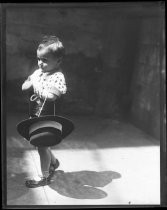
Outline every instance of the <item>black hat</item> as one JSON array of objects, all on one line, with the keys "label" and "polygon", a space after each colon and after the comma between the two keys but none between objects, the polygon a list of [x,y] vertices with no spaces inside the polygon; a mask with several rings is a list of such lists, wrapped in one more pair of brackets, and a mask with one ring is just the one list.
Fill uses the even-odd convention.
[{"label": "black hat", "polygon": [[45,115],[47,116],[36,117],[24,120],[17,124],[17,129],[18,133],[31,143],[32,145],[37,146],[53,146],[59,143],[64,138],[70,134],[74,128],[74,126],[72,122],[68,119],[60,116],[54,115]]}]

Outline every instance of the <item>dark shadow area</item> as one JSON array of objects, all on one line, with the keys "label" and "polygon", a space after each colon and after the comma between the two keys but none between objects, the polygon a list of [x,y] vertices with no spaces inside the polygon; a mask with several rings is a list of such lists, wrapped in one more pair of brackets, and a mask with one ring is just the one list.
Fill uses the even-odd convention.
[{"label": "dark shadow area", "polygon": [[[98,8],[89,7],[82,9],[76,6],[74,13],[72,8],[47,8],[39,10],[34,8],[27,13],[23,10],[18,12],[16,8],[7,16],[6,33],[7,46],[6,49],[6,70],[7,74],[6,87],[6,104],[7,110],[16,112],[25,113],[28,108],[28,98],[22,93],[21,88],[23,81],[37,68],[36,53],[36,43],[43,33],[41,27],[45,30],[54,33],[61,37],[67,49],[67,52],[62,64],[62,68],[65,76],[68,89],[67,93],[63,98],[61,105],[61,112],[74,115],[91,115],[107,117],[124,117],[146,132],[159,140],[160,136],[160,83],[164,74],[163,58],[165,54],[164,47],[164,41],[161,37],[164,32],[164,28],[162,24],[164,16],[162,8],[156,3],[149,6],[141,3],[136,7],[135,5],[125,7],[121,3],[117,9],[112,6],[108,8],[99,6]],[[57,25],[53,20],[54,19],[61,23]],[[41,23],[41,15],[44,21]],[[77,18],[78,22],[72,21]],[[22,16],[27,18],[21,19]],[[27,36],[24,40],[25,33]],[[138,10],[138,6],[142,10]],[[162,78],[160,74],[162,71]]]},{"label": "dark shadow area", "polygon": [[[119,119],[106,118],[102,117],[80,116],[68,116],[64,116],[67,117],[73,121],[75,128],[73,132],[63,140],[60,144],[52,148],[55,149],[87,149],[92,150],[100,148],[130,147],[151,146],[155,146],[160,145],[158,141],[152,137],[136,127],[132,124],[126,121]],[[16,125],[21,121],[27,118],[29,116],[17,113],[15,114],[8,114],[7,121],[7,147],[13,148],[36,149],[31,145],[30,145],[28,141],[22,138],[18,133],[16,129]]]},{"label": "dark shadow area", "polygon": [[18,199],[20,197],[28,193],[29,191],[29,189],[25,187],[25,177],[27,176],[26,173],[16,174],[17,173],[8,172],[7,175],[7,201],[10,202],[12,200]]},{"label": "dark shadow area", "polygon": [[24,147],[19,147],[19,144],[13,144],[15,145],[9,144],[11,145],[7,147],[7,171],[6,175],[7,193],[7,202],[11,202],[14,200],[18,199],[23,196],[24,196],[29,192],[28,188],[25,187],[25,180],[27,176],[27,166],[28,166],[26,161],[24,158],[24,154],[27,149],[23,148]]},{"label": "dark shadow area", "polygon": [[[122,2],[118,7],[112,6],[107,7],[103,6],[81,8],[77,6],[74,8],[54,7],[40,8],[40,10],[33,8],[29,10],[23,7],[21,11],[16,8],[11,9],[6,19],[6,32],[5,36],[7,41],[5,54],[6,58],[6,64],[4,74],[7,74],[4,92],[6,97],[5,101],[6,111],[22,113],[28,113],[28,97],[21,90],[22,82],[37,68],[36,49],[38,41],[44,33],[54,33],[63,40],[67,53],[62,63],[62,67],[66,80],[68,92],[62,97],[61,104],[61,114],[84,115],[115,119],[124,117],[141,129],[154,137],[158,140],[160,139],[160,85],[161,78],[159,73],[163,71],[164,42],[160,38],[164,32],[164,28],[162,24],[164,18],[163,9],[158,3],[148,5],[140,3],[136,5],[127,4],[127,8]],[[56,24],[54,19],[62,24]],[[43,17],[43,21],[41,23],[41,17]],[[24,38],[26,33],[26,40]]]},{"label": "dark shadow area", "polygon": [[[90,117],[92,116],[82,116],[78,117],[72,116],[71,118],[75,126],[75,130],[73,132],[68,138],[69,139],[64,139],[64,142],[71,144],[76,148],[75,146],[78,145],[80,149],[83,146],[89,145],[88,148],[91,149],[91,144],[92,142],[92,146],[97,146],[97,148],[101,148],[124,147],[128,147],[151,146],[158,145],[161,143],[160,142],[139,128],[136,127],[131,123],[123,119],[115,118],[96,117],[96,116]],[[74,145],[72,142],[74,142],[75,141]]]},{"label": "dark shadow area", "polygon": [[92,171],[82,171],[70,172],[66,172],[59,170],[55,172],[54,181],[49,186],[60,194],[64,196],[79,199],[101,199],[107,196],[107,193],[101,189],[97,189],[100,188],[104,187],[108,184],[111,183],[113,179],[116,179],[121,177],[121,176],[118,172],[110,171],[104,171],[100,172]]}]

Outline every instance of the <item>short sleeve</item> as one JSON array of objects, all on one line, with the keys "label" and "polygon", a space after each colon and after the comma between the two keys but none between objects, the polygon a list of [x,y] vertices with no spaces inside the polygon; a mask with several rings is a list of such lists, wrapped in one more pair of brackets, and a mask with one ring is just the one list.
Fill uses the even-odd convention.
[{"label": "short sleeve", "polygon": [[65,94],[67,90],[66,83],[64,75],[60,72],[58,72],[54,74],[51,79],[52,85],[51,89],[50,87],[50,92],[52,92],[54,94],[58,95]]}]

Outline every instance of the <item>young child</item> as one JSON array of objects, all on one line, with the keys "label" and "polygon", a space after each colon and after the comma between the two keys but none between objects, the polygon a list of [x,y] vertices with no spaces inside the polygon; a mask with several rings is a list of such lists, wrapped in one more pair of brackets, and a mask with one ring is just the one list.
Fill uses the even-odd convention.
[{"label": "young child", "polygon": [[[31,105],[30,108],[30,118],[47,115],[55,114],[55,109],[54,105],[56,100],[57,102],[62,94],[65,94],[67,89],[65,79],[60,66],[62,59],[65,54],[65,50],[63,45],[61,41],[55,36],[45,36],[41,43],[39,45],[37,51],[38,66],[39,68],[35,70],[33,74],[29,76],[27,80],[23,83],[22,87],[22,91],[27,91],[33,94],[30,98]],[[34,187],[47,185],[50,181],[53,175],[55,170],[59,165],[59,161],[56,159],[51,151],[50,147],[42,147],[38,146],[38,151],[40,158],[42,176],[40,180],[26,180],[26,187]],[[45,101],[45,104],[42,108],[42,106]]]}]

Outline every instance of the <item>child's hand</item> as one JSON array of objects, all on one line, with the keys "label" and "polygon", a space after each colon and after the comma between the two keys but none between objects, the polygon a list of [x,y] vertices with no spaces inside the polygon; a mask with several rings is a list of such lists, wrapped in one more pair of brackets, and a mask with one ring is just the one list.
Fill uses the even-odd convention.
[{"label": "child's hand", "polygon": [[46,100],[51,101],[53,101],[57,99],[57,96],[50,92],[48,91],[50,90],[43,90],[40,97],[44,99],[46,98]]},{"label": "child's hand", "polygon": [[35,87],[33,84],[34,92],[39,98],[44,98],[45,95],[46,97],[46,91],[44,94],[44,89],[43,91],[42,87]]},{"label": "child's hand", "polygon": [[47,99],[45,100],[52,101],[56,100],[59,96],[55,94],[52,93],[52,91],[50,91],[50,88],[46,88],[46,86],[44,90],[42,87],[42,85],[41,87],[39,83],[38,82],[38,86],[35,86],[33,83],[34,92],[37,96],[38,97],[42,99],[46,99],[45,98]]},{"label": "child's hand", "polygon": [[40,95],[41,98],[45,99],[46,98],[47,100],[49,93],[47,90],[43,90]]},{"label": "child's hand", "polygon": [[45,89],[44,89],[41,87],[35,88],[34,86],[34,92],[39,98],[44,99],[46,98],[47,100],[49,93],[49,91]]},{"label": "child's hand", "polygon": [[52,93],[47,90],[44,90],[42,93],[41,98],[45,99],[46,97],[46,100],[51,101],[53,101],[57,99],[58,97],[58,96]]},{"label": "child's hand", "polygon": [[25,81],[22,85],[22,91],[25,91],[30,89],[31,87],[32,89],[32,82],[29,76],[27,80],[25,80]]}]

